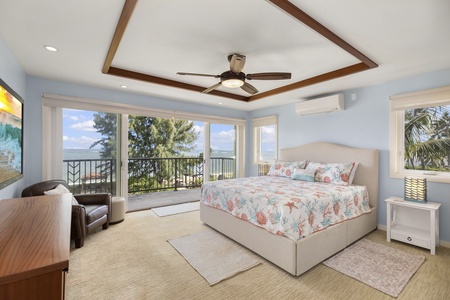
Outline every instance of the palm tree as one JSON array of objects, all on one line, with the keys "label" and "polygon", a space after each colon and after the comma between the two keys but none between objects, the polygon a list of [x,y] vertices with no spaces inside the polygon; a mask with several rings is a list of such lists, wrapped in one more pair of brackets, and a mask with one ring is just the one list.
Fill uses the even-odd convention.
[{"label": "palm tree", "polygon": [[450,115],[447,110],[447,106],[440,106],[436,107],[420,108],[405,111],[405,159],[412,169],[416,169],[415,162],[420,162],[420,169],[425,170],[427,166],[441,168],[445,166],[445,160],[450,161]]}]

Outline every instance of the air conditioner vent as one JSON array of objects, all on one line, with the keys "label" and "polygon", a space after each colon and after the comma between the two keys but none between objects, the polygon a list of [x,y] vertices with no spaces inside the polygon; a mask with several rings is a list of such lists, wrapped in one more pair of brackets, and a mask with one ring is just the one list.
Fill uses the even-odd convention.
[{"label": "air conditioner vent", "polygon": [[335,95],[329,96],[315,99],[296,103],[296,113],[301,116],[306,115],[324,113],[345,110],[344,103],[344,94],[337,94]]}]

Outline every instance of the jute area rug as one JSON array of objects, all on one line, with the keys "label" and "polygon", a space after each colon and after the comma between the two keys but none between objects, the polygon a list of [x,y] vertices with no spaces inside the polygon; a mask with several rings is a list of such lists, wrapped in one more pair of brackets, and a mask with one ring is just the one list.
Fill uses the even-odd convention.
[{"label": "jute area rug", "polygon": [[368,285],[393,297],[397,297],[409,281],[425,260],[425,256],[406,253],[406,252],[379,244],[366,239],[362,239],[322,263],[327,266]]},{"label": "jute area rug", "polygon": [[153,212],[160,217],[168,216],[187,212],[195,211],[200,209],[200,203],[201,202],[197,201],[196,202],[192,202],[180,204],[161,207],[155,208],[152,209]]},{"label": "jute area rug", "polygon": [[211,286],[255,266],[261,263],[251,253],[242,246],[212,229],[208,229],[200,232],[178,238],[167,240]]}]

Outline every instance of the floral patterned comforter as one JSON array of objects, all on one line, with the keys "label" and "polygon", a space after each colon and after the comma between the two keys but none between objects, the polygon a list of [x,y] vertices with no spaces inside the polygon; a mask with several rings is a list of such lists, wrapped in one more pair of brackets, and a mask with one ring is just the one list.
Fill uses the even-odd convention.
[{"label": "floral patterned comforter", "polygon": [[285,236],[293,240],[297,240],[333,225],[358,216],[370,212],[368,193],[366,186],[340,186],[323,183],[294,180],[287,177],[262,176],[207,182],[203,184],[201,194],[202,202],[207,205],[222,210],[262,228],[274,234]]}]

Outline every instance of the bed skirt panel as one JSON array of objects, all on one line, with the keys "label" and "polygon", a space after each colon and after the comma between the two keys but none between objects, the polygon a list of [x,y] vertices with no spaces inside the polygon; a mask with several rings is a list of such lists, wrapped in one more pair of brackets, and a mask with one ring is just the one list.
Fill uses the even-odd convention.
[{"label": "bed skirt panel", "polygon": [[293,275],[300,275],[334,254],[346,247],[346,242],[347,226],[346,221],[329,227],[326,229],[308,236],[302,239],[297,241],[297,262],[296,273]]},{"label": "bed skirt panel", "polygon": [[200,217],[201,221],[256,253],[278,266],[290,273],[296,275],[296,242],[285,237],[274,235],[261,228],[240,219],[226,212],[208,206],[200,202]]},{"label": "bed skirt panel", "polygon": [[347,245],[349,245],[362,237],[376,229],[377,229],[378,220],[377,219],[377,207],[371,207],[371,212],[367,214],[362,215],[357,218],[347,221],[348,225],[347,232]]}]

